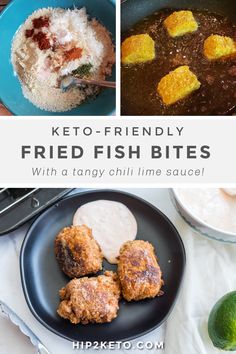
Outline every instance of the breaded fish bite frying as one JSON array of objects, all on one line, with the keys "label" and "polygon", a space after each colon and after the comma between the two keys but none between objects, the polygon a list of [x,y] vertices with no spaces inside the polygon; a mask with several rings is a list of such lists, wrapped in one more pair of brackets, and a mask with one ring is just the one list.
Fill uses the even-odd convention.
[{"label": "breaded fish bite frying", "polygon": [[103,256],[99,246],[95,239],[93,238],[91,229],[84,225],[80,226],[76,226],[66,227],[60,231],[58,235],[55,240],[55,251],[56,257],[60,267],[65,274],[72,278],[75,277],[80,277],[89,274],[93,274],[97,272],[102,269],[102,264]]},{"label": "breaded fish bite frying", "polygon": [[122,58],[121,60],[123,64],[130,64],[141,63],[152,60],[155,58],[155,43],[153,39],[147,34],[141,34],[137,35],[134,35],[127,38],[126,38],[122,44],[121,49]]},{"label": "breaded fish bite frying", "polygon": [[222,58],[226,58],[231,56],[236,55],[236,42],[231,38],[226,36],[214,35],[210,35],[204,42],[204,55],[210,60],[216,60]]},{"label": "breaded fish bite frying", "polygon": [[190,11],[180,10],[182,11],[176,11],[174,12],[169,16],[165,19],[164,24],[168,32],[168,33],[171,37],[175,37],[180,36],[196,31],[198,27],[198,25],[194,17],[192,12]]},{"label": "breaded fish bite frying", "polygon": [[60,316],[66,319],[69,319],[71,323],[77,324],[80,323],[84,324],[93,323],[101,323],[110,322],[117,317],[117,312],[119,308],[120,290],[120,285],[118,279],[117,274],[112,272],[107,272],[97,277],[87,277],[71,280],[65,287],[60,290],[60,294],[61,302],[57,311]]},{"label": "breaded fish bite frying", "polygon": [[158,295],[163,284],[162,273],[157,261],[154,251],[154,247],[149,242],[141,240],[136,240],[132,241],[128,241],[121,247],[118,266],[118,274],[121,285],[122,293],[123,297],[128,301],[145,299],[146,298],[152,298]]},{"label": "breaded fish bite frying", "polygon": [[173,104],[189,95],[196,90],[200,88],[201,84],[198,80],[196,75],[190,70],[188,66],[180,66],[163,77],[158,84],[157,91],[162,99],[165,105],[169,105]]}]

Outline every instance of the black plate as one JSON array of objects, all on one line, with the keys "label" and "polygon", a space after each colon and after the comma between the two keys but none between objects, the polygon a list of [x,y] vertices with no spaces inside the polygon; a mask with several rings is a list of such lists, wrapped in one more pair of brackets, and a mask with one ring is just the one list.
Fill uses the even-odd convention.
[{"label": "black plate", "polygon": [[[185,250],[181,239],[176,229],[166,216],[150,204],[135,196],[121,192],[108,190],[97,190],[73,195],[64,199],[44,212],[33,224],[27,234],[22,247],[20,260],[21,274],[24,293],[29,307],[34,316],[47,328],[60,336],[72,341],[104,341],[127,340],[144,334],[159,326],[168,316],[174,304],[180,287],[185,265]],[[54,255],[54,238],[63,227],[71,225],[73,216],[79,206],[98,199],[114,200],[125,204],[135,216],[138,224],[138,233],[137,238],[150,241],[155,247],[163,273],[165,283],[164,290],[164,296],[148,300],[128,303],[121,299],[118,316],[114,321],[108,324],[73,325],[68,321],[59,317],[56,312],[59,302],[58,290],[70,280],[60,270]],[[117,268],[104,261],[104,268],[113,270]]]}]

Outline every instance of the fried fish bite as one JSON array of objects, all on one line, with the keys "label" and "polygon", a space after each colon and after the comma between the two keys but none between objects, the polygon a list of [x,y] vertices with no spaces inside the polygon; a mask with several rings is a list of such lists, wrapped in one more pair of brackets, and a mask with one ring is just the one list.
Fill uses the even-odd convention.
[{"label": "fried fish bite", "polygon": [[131,64],[140,63],[152,60],[155,58],[155,43],[153,39],[147,34],[141,34],[137,35],[134,35],[127,38],[126,38],[122,44],[121,48],[122,58],[121,60],[123,64]]},{"label": "fried fish bite", "polygon": [[103,256],[100,248],[98,244],[92,235],[92,230],[85,225],[80,226],[74,226],[66,227],[60,231],[55,240],[55,254],[60,267],[65,274],[72,278],[75,277],[80,277],[89,274],[93,274],[97,272],[102,269],[102,264]]},{"label": "fried fish bite", "polygon": [[154,247],[149,242],[141,240],[136,240],[132,241],[128,241],[121,247],[118,266],[118,274],[121,285],[122,293],[123,297],[128,301],[136,300],[137,301],[143,299],[156,297],[160,292],[163,283],[161,270],[157,262],[157,259],[154,252]]},{"label": "fried fish bite", "polygon": [[57,313],[63,318],[70,320],[71,323],[76,324],[80,323],[84,324],[93,323],[101,323],[110,322],[117,317],[117,313],[119,308],[120,290],[120,284],[116,273],[106,271],[104,274],[96,277],[86,277],[72,280],[63,288],[59,292],[61,300]]},{"label": "fried fish bite", "polygon": [[205,55],[207,59],[212,60],[229,57],[235,54],[236,54],[236,44],[232,38],[224,36],[219,35],[215,35],[211,34],[204,42],[204,55]]},{"label": "fried fish bite", "polygon": [[191,11],[187,11],[181,10],[183,11],[176,11],[174,12],[164,20],[164,26],[165,26],[167,30],[169,35],[172,37],[182,36],[188,33],[195,32],[198,28],[198,24],[195,19],[192,12]]},{"label": "fried fish bite", "polygon": [[157,91],[161,97],[164,104],[169,105],[173,104],[189,95],[194,91],[200,88],[201,84],[198,80],[195,74],[191,72],[188,66],[181,66],[176,69],[165,76],[161,79],[157,87]]}]

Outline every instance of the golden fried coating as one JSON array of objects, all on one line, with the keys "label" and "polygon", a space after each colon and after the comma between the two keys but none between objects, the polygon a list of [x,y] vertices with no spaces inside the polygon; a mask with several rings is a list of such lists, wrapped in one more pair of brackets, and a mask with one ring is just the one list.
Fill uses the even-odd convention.
[{"label": "golden fried coating", "polygon": [[194,91],[200,88],[201,84],[198,80],[195,74],[191,72],[188,66],[181,66],[176,69],[165,76],[161,79],[157,87],[157,90],[162,99],[165,105],[169,105],[173,104],[189,95]]},{"label": "golden fried coating", "polygon": [[120,290],[120,284],[116,273],[106,271],[104,274],[97,277],[87,277],[71,280],[65,287],[60,290],[60,294],[61,302],[57,311],[60,316],[66,319],[69,319],[71,323],[77,324],[80,323],[84,324],[93,323],[101,323],[110,322],[117,317],[117,312],[119,308]]},{"label": "golden fried coating", "polygon": [[147,34],[142,34],[138,35],[134,35],[127,38],[126,38],[122,44],[121,48],[122,58],[121,60],[123,64],[131,64],[140,63],[152,60],[155,58],[155,43],[153,39]]},{"label": "golden fried coating", "polygon": [[204,55],[210,60],[216,60],[216,59],[229,57],[236,54],[236,44],[232,38],[224,36],[219,35],[215,35],[211,34],[204,42]]},{"label": "golden fried coating", "polygon": [[183,11],[178,11],[174,12],[169,16],[165,19],[164,24],[168,32],[168,33],[171,37],[175,37],[180,36],[196,31],[198,27],[198,25],[191,11],[187,11],[181,10]]},{"label": "golden fried coating", "polygon": [[162,273],[157,261],[154,251],[154,247],[149,242],[141,240],[135,240],[133,241],[128,241],[121,247],[118,266],[118,275],[120,280],[123,297],[128,301],[145,299],[146,298],[152,298],[158,295],[163,284]]},{"label": "golden fried coating", "polygon": [[56,257],[62,271],[70,277],[73,278],[95,273],[102,269],[102,264],[103,256],[100,248],[98,244],[92,235],[92,230],[83,224],[82,226],[76,226],[66,227],[60,231],[58,235],[55,240],[55,251]]}]

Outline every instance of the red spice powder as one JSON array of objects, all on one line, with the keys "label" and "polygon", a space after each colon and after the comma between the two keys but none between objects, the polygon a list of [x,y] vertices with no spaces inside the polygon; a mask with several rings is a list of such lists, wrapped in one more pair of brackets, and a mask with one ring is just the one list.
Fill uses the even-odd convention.
[{"label": "red spice powder", "polygon": [[81,58],[82,54],[82,48],[72,48],[72,49],[65,52],[64,55],[65,61],[70,61]]},{"label": "red spice powder", "polygon": [[42,17],[36,18],[32,20],[33,26],[35,29],[39,29],[45,27],[49,27],[49,17],[44,16],[46,17],[40,16]]},{"label": "red spice powder", "polygon": [[25,37],[28,38],[32,37],[34,33],[34,29],[29,29],[25,31]]},{"label": "red spice powder", "polygon": [[28,38],[32,37],[33,35],[33,40],[37,42],[41,50],[50,48],[50,44],[46,36],[41,32],[34,34],[34,30],[36,29],[40,29],[44,27],[49,27],[49,17],[43,16],[40,17],[32,20],[33,28],[25,31],[25,37]]},{"label": "red spice powder", "polygon": [[36,43],[37,41],[38,46],[40,50],[45,50],[51,48],[50,42],[49,39],[48,39],[46,34],[42,32],[38,32],[37,34],[34,34],[33,39]]}]

